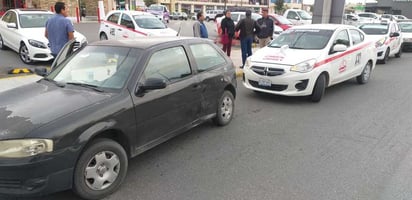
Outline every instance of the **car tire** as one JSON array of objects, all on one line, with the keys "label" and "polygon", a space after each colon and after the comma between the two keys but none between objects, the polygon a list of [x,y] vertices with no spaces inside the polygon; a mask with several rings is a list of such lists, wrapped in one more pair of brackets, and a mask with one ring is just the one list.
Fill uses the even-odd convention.
[{"label": "car tire", "polygon": [[319,102],[322,98],[324,94],[326,86],[326,76],[323,74],[321,74],[317,79],[311,95],[310,98],[311,101],[314,102]]},{"label": "car tire", "polygon": [[402,54],[403,45],[401,45],[399,49],[399,50],[395,55],[396,58],[400,58]]},{"label": "car tire", "polygon": [[[79,196],[85,199],[100,199],[116,191],[120,186],[126,176],[128,165],[127,155],[123,147],[118,143],[112,140],[101,138],[94,141],[89,145],[86,148],[79,157],[74,170],[73,185],[73,191]],[[96,182],[97,179],[100,182]]]},{"label": "car tire", "polygon": [[387,63],[389,59],[390,50],[388,47],[386,51],[385,50],[385,55],[383,59],[381,60],[379,60],[381,64],[386,64]]},{"label": "car tire", "polygon": [[107,35],[103,32],[102,34],[101,32],[99,39],[102,40],[108,40],[108,39]]},{"label": "car tire", "polygon": [[0,36],[0,49],[5,50],[8,48],[5,46],[1,33]]},{"label": "car tire", "polygon": [[229,124],[233,117],[235,105],[234,98],[233,94],[230,91],[226,90],[225,90],[222,95],[218,101],[218,105],[216,115],[213,119],[213,121],[216,125],[220,126],[224,126],[228,124]]},{"label": "car tire", "polygon": [[360,75],[356,77],[357,82],[360,84],[364,84],[368,82],[370,78],[372,67],[371,62],[368,62],[365,66]]},{"label": "car tire", "polygon": [[21,43],[19,50],[19,56],[22,61],[26,64],[31,64],[32,62],[32,61],[29,56],[29,51],[27,47],[24,43]]}]

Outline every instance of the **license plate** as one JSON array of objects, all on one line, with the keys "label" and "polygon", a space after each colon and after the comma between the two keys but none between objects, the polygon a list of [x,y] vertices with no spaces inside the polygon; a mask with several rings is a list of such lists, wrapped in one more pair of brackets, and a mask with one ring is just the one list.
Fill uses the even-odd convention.
[{"label": "license plate", "polygon": [[259,79],[258,84],[259,86],[270,87],[271,85],[271,81],[267,79]]}]

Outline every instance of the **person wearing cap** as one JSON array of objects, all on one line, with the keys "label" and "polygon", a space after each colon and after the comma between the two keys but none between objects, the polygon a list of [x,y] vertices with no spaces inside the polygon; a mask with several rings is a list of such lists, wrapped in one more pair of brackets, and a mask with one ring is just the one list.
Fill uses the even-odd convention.
[{"label": "person wearing cap", "polygon": [[242,19],[238,22],[236,26],[235,31],[240,31],[239,35],[241,44],[242,62],[242,66],[239,67],[242,69],[246,61],[246,58],[252,55],[252,44],[254,40],[254,36],[255,34],[260,32],[260,28],[257,24],[256,21],[251,18],[251,11],[247,9],[246,14],[246,18]]},{"label": "person wearing cap", "polygon": [[260,31],[257,35],[257,36],[259,40],[259,44],[260,48],[262,48],[266,46],[271,40],[271,38],[273,35],[274,29],[273,20],[268,17],[268,10],[267,8],[263,8],[262,11],[262,18],[258,19],[257,22],[258,26],[260,27]]}]

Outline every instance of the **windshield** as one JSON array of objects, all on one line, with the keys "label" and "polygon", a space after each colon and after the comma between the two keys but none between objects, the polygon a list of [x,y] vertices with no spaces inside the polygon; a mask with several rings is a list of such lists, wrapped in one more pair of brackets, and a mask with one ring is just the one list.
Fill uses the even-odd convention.
[{"label": "windshield", "polygon": [[150,6],[148,9],[148,10],[161,11],[163,12],[163,7],[161,6]]},{"label": "windshield", "polygon": [[283,47],[281,46],[288,45],[292,49],[308,49],[306,50],[322,49],[326,46],[329,40],[333,33],[333,30],[328,30],[308,29],[297,29],[293,30],[288,30],[284,32],[274,40],[270,43],[269,47],[278,48]]},{"label": "windshield", "polygon": [[42,13],[40,14],[23,14],[19,15],[20,22],[20,26],[23,28],[44,28],[47,20],[53,16],[53,14],[45,13],[47,14]]},{"label": "windshield", "polygon": [[402,32],[405,32],[412,33],[412,23],[400,23],[399,25],[401,29]]},{"label": "windshield", "polygon": [[123,88],[136,60],[140,57],[140,53],[130,49],[131,48],[119,47],[95,46],[86,46],[86,47],[66,60],[53,71],[50,74],[47,78],[52,79],[57,82],[62,83],[74,83],[85,84],[101,88],[118,89]]},{"label": "windshield", "polygon": [[147,29],[165,29],[166,27],[166,25],[161,21],[155,17],[154,16],[146,15],[134,15],[133,17],[136,23],[140,28]]},{"label": "windshield", "polygon": [[311,20],[312,18],[312,16],[308,13],[305,11],[297,11],[298,15],[304,20]]},{"label": "windshield", "polygon": [[284,16],[278,15],[274,18],[282,24],[292,25],[292,22],[291,22],[286,18]]},{"label": "windshield", "polygon": [[365,32],[366,34],[371,35],[384,35],[388,33],[388,26],[390,25],[384,24],[364,24],[365,25],[361,25],[359,28]]}]

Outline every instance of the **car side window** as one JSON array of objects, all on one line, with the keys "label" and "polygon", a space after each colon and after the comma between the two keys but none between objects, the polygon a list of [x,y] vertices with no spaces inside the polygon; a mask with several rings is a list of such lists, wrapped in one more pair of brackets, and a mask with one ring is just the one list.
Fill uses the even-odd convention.
[{"label": "car side window", "polygon": [[121,18],[120,26],[121,25],[126,26],[126,27],[134,29],[133,21],[132,20],[130,16],[126,14],[123,14]]},{"label": "car side window", "polygon": [[214,48],[211,45],[207,44],[195,44],[190,46],[190,48],[197,64],[198,71],[201,72],[215,67],[222,64],[226,63],[226,61],[222,55]]},{"label": "car side window", "polygon": [[353,29],[351,29],[350,32],[353,44],[354,45],[361,43],[364,39],[364,37],[362,33],[357,30]]},{"label": "car side window", "polygon": [[11,13],[13,12],[9,11],[11,12],[8,12],[3,16],[2,21],[7,22],[5,23],[10,23]]},{"label": "car side window", "polygon": [[120,13],[115,13],[113,14],[108,17],[108,21],[114,23],[118,24],[116,23],[118,23],[118,18],[119,20]]},{"label": "car side window", "polygon": [[186,77],[191,75],[192,73],[186,53],[183,47],[179,46],[179,47],[168,48],[166,49],[160,50],[152,54],[143,74],[144,79],[153,78],[158,78],[166,80],[168,82],[175,82],[180,80]]},{"label": "car side window", "polygon": [[297,15],[295,12],[291,11],[292,12],[288,12],[287,18],[290,19],[294,19],[298,16]]},{"label": "car side window", "polygon": [[336,44],[342,44],[348,47],[350,46],[349,37],[349,36],[346,30],[343,30],[339,32],[336,37],[333,44],[335,45]]},{"label": "car side window", "polygon": [[10,12],[10,16],[9,23],[16,23],[17,26],[17,18],[16,13],[12,12]]}]

